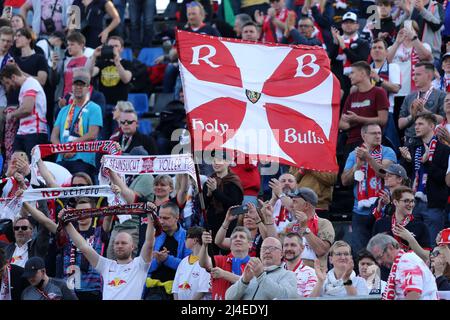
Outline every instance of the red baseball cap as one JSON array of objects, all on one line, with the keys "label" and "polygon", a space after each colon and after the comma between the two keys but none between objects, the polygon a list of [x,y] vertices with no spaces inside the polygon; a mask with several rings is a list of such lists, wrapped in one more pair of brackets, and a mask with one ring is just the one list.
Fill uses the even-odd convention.
[{"label": "red baseball cap", "polygon": [[450,228],[448,228],[443,230],[442,229],[441,237],[441,241],[439,242],[440,246],[442,244],[446,244],[446,245],[450,244]]}]

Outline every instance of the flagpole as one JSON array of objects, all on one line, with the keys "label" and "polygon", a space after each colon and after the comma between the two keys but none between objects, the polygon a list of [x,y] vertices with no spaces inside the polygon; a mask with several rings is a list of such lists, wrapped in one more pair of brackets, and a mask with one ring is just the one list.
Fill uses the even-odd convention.
[{"label": "flagpole", "polygon": [[[203,195],[202,185],[201,184],[199,164],[201,159],[198,159],[197,155],[195,152],[194,146],[193,129],[191,123],[191,118],[188,112],[186,112],[186,120],[187,127],[190,137],[191,151],[193,158],[198,190],[199,192],[199,196],[201,211],[204,219],[205,227],[208,222],[207,218],[206,207]],[[210,256],[213,267],[217,267],[216,266],[214,258],[214,254],[210,245],[207,246],[208,255]],[[178,33],[178,29],[175,30],[176,36],[176,41],[177,51],[180,52],[179,43]],[[183,75],[180,71],[180,75],[184,94],[185,97],[186,95]],[[180,58],[178,63],[181,64]],[[211,234],[212,237],[212,231]]]}]

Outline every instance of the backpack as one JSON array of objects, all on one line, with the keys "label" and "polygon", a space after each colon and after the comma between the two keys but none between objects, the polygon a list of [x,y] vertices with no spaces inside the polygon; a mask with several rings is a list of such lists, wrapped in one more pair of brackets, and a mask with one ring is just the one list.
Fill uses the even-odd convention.
[{"label": "backpack", "polygon": [[130,93],[145,93],[149,94],[151,91],[152,85],[151,85],[147,71],[147,67],[144,63],[134,58],[131,62],[131,66],[132,78],[130,82]]}]

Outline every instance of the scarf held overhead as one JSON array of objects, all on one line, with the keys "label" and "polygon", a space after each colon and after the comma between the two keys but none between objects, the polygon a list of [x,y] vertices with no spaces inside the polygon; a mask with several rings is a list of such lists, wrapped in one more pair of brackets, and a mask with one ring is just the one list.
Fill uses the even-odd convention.
[{"label": "scarf held overhead", "polygon": [[37,162],[41,159],[45,158],[51,155],[65,153],[69,153],[88,152],[104,154],[119,155],[122,153],[120,146],[116,141],[97,141],[81,142],[58,144],[42,144],[38,145],[34,148],[32,153],[31,168],[31,180],[32,184],[36,185],[40,184],[37,179],[38,175]]}]

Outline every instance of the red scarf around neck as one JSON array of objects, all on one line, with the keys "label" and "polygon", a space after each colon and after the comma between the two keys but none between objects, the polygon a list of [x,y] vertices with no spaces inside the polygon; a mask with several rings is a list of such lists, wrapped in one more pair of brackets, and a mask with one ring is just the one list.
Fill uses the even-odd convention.
[{"label": "red scarf around neck", "polygon": [[[376,200],[378,196],[379,191],[382,189],[384,184],[381,178],[377,177],[376,173],[372,167],[366,162],[361,169],[364,174],[364,179],[358,183],[358,191],[357,195],[358,205],[360,208],[365,207],[370,207]],[[381,164],[382,160],[382,145],[376,147],[370,152],[370,156],[375,159],[377,163]]]},{"label": "red scarf around neck", "polygon": [[409,245],[405,244],[404,243],[402,239],[394,234],[393,230],[395,225],[397,224],[402,226],[404,227],[410,222],[414,220],[414,218],[412,214],[408,215],[401,221],[397,222],[396,220],[395,213],[392,215],[391,226],[391,231],[393,235],[393,237],[397,240],[400,245],[402,249],[407,250],[409,249]]}]

